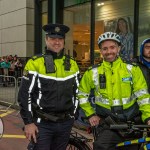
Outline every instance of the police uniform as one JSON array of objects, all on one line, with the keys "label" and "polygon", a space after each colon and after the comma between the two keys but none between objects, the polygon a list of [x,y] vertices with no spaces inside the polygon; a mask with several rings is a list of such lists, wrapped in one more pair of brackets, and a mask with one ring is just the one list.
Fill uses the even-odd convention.
[{"label": "police uniform", "polygon": [[[65,147],[68,141],[70,133],[74,120],[74,114],[76,97],[78,84],[79,69],[74,59],[68,55],[64,55],[64,51],[63,48],[59,54],[52,51],[46,48],[45,54],[42,54],[34,56],[28,61],[24,69],[23,77],[21,85],[18,96],[18,101],[20,105],[20,113],[25,124],[36,123],[39,129],[39,137],[38,141],[36,145],[36,150],[40,149],[41,150],[57,149],[61,150],[65,149]],[[65,38],[65,34],[69,31],[69,27],[61,24],[49,24],[42,27],[45,32],[47,37],[54,38]]]},{"label": "police uniform", "polygon": [[[150,118],[150,97],[144,77],[139,67],[133,64],[124,63],[118,56],[117,60],[112,63],[104,61],[100,64],[92,67],[87,70],[83,76],[79,88],[79,96],[80,106],[84,111],[87,117],[91,117],[94,115],[98,115],[101,119],[98,129],[98,137],[94,144],[94,149],[97,150],[101,149],[102,150],[114,150],[115,145],[123,140],[117,133],[116,131],[111,131],[109,128],[102,120],[109,116],[118,123],[130,121],[137,121],[136,118],[142,117],[143,122],[147,122]],[[95,99],[96,108],[95,109],[89,104],[88,98],[91,89],[94,89]]]}]

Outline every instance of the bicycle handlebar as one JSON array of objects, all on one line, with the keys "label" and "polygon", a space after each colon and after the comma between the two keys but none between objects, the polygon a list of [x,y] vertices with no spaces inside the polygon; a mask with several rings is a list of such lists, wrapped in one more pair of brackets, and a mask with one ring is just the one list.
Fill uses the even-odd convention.
[{"label": "bicycle handlebar", "polygon": [[121,130],[126,129],[139,130],[141,129],[139,128],[150,128],[150,125],[141,125],[127,124],[112,124],[114,125],[110,125],[110,129],[115,129],[119,130],[123,129]]}]

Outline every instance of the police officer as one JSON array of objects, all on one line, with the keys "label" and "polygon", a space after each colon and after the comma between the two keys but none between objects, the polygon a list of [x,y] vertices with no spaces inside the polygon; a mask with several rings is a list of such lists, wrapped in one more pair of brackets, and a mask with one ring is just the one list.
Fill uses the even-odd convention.
[{"label": "police officer", "polygon": [[74,59],[67,55],[64,55],[65,34],[69,31],[69,27],[65,25],[59,24],[48,24],[43,26],[43,30],[45,31],[46,35],[45,41],[46,43],[46,50],[44,54],[37,55],[29,59],[24,69],[22,81],[18,96],[18,100],[20,107],[20,113],[25,125],[24,131],[27,139],[35,143],[35,147],[34,150],[65,150],[68,142],[71,130],[74,120],[74,114],[76,107],[75,105],[76,101],[77,88],[79,84],[78,80],[79,70],[77,64]]},{"label": "police officer", "polygon": [[[98,40],[98,44],[99,48],[104,60],[101,64],[95,65],[88,69],[83,76],[80,83],[79,88],[79,96],[80,106],[84,111],[89,120],[91,126],[97,126],[97,138],[93,145],[95,150],[115,150],[115,145],[120,142],[126,138],[122,136],[115,131],[109,129],[109,124],[114,122],[119,123],[125,123],[128,121],[132,121],[136,123],[141,122],[141,118],[144,123],[150,125],[150,94],[149,96],[147,85],[140,69],[138,66],[131,64],[124,63],[119,56],[120,46],[121,45],[120,41],[120,37],[118,34],[111,32],[107,32],[99,36]],[[96,108],[91,107],[90,102],[89,104],[88,98],[91,89],[94,89],[95,98],[95,102]],[[106,119],[109,115],[111,119],[106,121]],[[132,148],[133,149],[137,147]]]}]

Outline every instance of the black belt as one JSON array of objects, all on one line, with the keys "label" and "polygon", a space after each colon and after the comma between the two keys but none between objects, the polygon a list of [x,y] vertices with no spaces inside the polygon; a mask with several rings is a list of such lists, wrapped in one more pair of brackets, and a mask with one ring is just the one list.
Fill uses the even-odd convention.
[{"label": "black belt", "polygon": [[51,121],[56,122],[60,122],[73,118],[71,117],[74,117],[69,114],[65,114],[67,113],[63,114],[59,114],[61,113],[55,114],[57,113],[53,114],[55,113],[45,113],[44,111],[40,110],[36,110],[36,113],[38,117],[42,119]]}]

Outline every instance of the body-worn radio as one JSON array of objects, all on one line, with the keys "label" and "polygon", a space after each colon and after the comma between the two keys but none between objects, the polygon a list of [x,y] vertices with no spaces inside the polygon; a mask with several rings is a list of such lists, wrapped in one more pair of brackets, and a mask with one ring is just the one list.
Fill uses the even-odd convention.
[{"label": "body-worn radio", "polygon": [[47,73],[55,73],[55,67],[53,57],[52,55],[44,55],[45,62],[46,72]]},{"label": "body-worn radio", "polygon": [[100,88],[101,89],[105,89],[106,87],[106,78],[105,74],[100,74],[99,76]]}]

